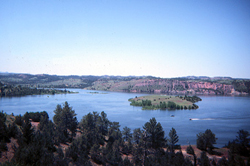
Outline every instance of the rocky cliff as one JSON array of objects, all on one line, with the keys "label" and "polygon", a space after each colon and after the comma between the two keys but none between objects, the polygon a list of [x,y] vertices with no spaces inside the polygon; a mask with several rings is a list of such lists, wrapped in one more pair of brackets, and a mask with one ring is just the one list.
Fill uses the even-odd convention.
[{"label": "rocky cliff", "polygon": [[[185,80],[177,79],[150,79],[146,78],[144,79],[134,79],[129,81],[109,80],[99,80],[94,82],[92,86],[87,89],[98,90],[120,91],[129,92],[133,92],[156,93],[179,94],[199,95],[203,94],[216,95],[234,95],[249,94],[249,87],[246,86],[246,83],[249,83],[249,81],[241,81],[235,89],[235,84],[233,84],[236,80],[225,81],[221,81],[215,80],[217,81],[207,80],[195,80],[189,79]],[[239,85],[244,88],[242,90],[238,89]]]}]

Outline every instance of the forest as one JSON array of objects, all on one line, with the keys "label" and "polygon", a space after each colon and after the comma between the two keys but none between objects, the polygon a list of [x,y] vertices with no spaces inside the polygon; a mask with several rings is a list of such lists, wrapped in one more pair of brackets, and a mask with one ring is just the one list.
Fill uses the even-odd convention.
[{"label": "forest", "polygon": [[[203,166],[216,165],[221,166],[246,165],[250,165],[249,149],[250,147],[249,142],[250,140],[248,131],[243,130],[239,130],[235,139],[229,142],[225,145],[228,150],[228,156],[223,156],[218,160],[214,158],[209,158],[208,155],[218,153],[215,146],[217,138],[215,134],[209,129],[197,134],[197,138],[196,147],[202,151],[199,157],[195,152],[192,145],[188,145],[186,151],[192,157],[188,157],[182,153],[180,144],[178,144],[179,137],[176,130],[172,128],[169,133],[165,133],[163,128],[159,122],[153,117],[140,128],[137,128],[132,131],[129,127],[124,127],[121,131],[119,122],[113,122],[108,120],[106,112],[91,112],[84,116],[78,122],[75,112],[67,101],[62,105],[57,105],[54,111],[53,122],[49,117],[47,112],[26,112],[23,116],[19,115],[8,115],[2,111],[0,114],[0,149],[1,165],[73,165],[77,165],[134,166],[155,166],[159,165],[174,166],[194,166],[198,165]],[[12,150],[14,155],[9,155]]]},{"label": "forest", "polygon": [[15,86],[13,85],[5,85],[0,82],[0,97],[14,97],[19,96],[34,95],[38,95],[49,94],[53,95],[55,94],[70,93],[74,93],[69,91],[66,90],[49,89],[40,89],[36,88],[24,87],[20,85]]}]

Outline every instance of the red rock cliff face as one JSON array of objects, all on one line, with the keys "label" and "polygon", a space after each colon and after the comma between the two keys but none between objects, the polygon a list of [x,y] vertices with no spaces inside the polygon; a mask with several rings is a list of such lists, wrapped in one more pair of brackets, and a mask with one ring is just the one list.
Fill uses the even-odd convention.
[{"label": "red rock cliff face", "polygon": [[204,82],[188,82],[188,89],[192,89],[193,90],[197,92],[195,93],[202,94],[231,94],[233,89],[235,88],[231,85],[222,84],[218,83]]},{"label": "red rock cliff face", "polygon": [[199,94],[224,95],[234,94],[238,95],[242,93],[240,93],[235,90],[233,85],[212,82],[206,81],[183,80],[171,79],[133,79],[135,80],[125,81],[113,81],[113,84],[109,81],[97,81],[97,83],[95,83],[96,87],[107,87],[107,89],[100,89],[93,87],[91,89],[104,90],[118,91],[135,92],[158,93],[179,94],[187,94],[194,95]]}]

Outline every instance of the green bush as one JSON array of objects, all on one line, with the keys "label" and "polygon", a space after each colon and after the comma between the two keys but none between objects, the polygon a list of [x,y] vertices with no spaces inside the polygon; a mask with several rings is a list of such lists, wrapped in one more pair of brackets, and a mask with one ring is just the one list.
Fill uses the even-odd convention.
[{"label": "green bush", "polygon": [[169,109],[176,109],[176,104],[174,102],[170,101],[169,100],[167,105]]}]

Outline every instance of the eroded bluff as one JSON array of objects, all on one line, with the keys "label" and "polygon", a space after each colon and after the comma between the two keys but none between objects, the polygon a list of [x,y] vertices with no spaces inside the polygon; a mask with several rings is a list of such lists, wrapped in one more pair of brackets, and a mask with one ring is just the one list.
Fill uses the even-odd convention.
[{"label": "eroded bluff", "polygon": [[[236,84],[232,81],[229,83],[222,83],[209,81],[193,80],[187,80],[165,79],[134,79],[129,81],[109,80],[99,80],[94,82],[92,86],[87,89],[98,90],[120,91],[129,92],[159,93],[176,94],[180,94],[199,95],[203,94],[216,95],[234,95],[249,94],[249,87],[247,87],[243,81],[240,85],[241,89],[239,89],[239,86],[235,86]],[[243,86],[243,90],[241,90],[242,88]]]}]

